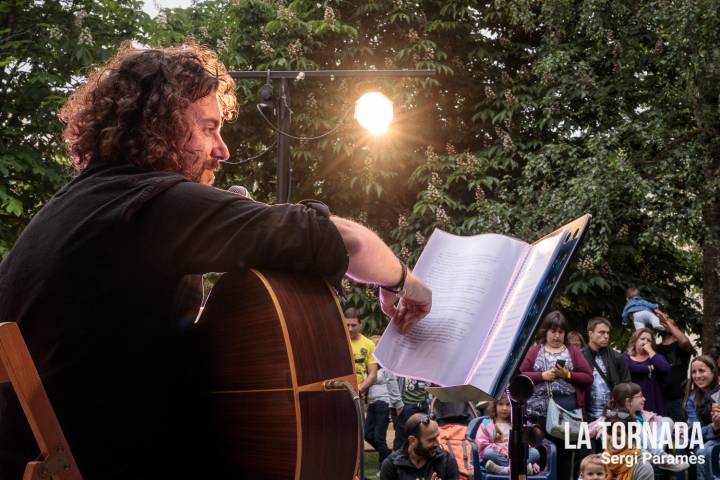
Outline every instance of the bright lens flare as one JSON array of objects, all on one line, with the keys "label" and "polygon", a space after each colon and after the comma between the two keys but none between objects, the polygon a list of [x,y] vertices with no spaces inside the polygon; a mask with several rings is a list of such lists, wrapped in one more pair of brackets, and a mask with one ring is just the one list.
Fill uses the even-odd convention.
[{"label": "bright lens flare", "polygon": [[355,112],[355,117],[361,125],[375,135],[381,135],[386,132],[393,118],[393,111],[392,102],[382,94],[378,92],[369,92],[360,97],[356,103]]}]

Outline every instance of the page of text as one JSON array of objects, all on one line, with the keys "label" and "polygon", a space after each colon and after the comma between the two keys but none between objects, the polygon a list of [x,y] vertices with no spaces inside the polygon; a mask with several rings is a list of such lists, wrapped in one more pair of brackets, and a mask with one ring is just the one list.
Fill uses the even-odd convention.
[{"label": "page of text", "polygon": [[561,232],[532,246],[530,253],[504,307],[501,311],[497,324],[487,342],[486,347],[477,358],[475,371],[467,382],[487,392],[493,385],[499,372],[514,345],[520,327],[531,302],[534,298],[546,273],[550,267],[565,236],[565,232]]},{"label": "page of text", "polygon": [[392,323],[385,331],[375,355],[382,366],[400,375],[427,380],[442,386],[464,383],[472,368],[478,351],[492,325],[519,259],[529,247],[527,243],[503,235],[489,234],[467,237],[460,237],[436,230],[429,240],[414,270],[415,275],[423,279],[433,290],[433,307],[429,315],[415,326],[407,335],[401,335]]}]

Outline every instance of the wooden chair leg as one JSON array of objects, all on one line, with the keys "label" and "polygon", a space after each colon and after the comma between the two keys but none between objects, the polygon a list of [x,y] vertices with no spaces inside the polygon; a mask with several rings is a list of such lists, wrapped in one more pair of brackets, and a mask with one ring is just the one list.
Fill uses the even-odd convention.
[{"label": "wooden chair leg", "polygon": [[82,478],[34,364],[16,323],[12,322],[0,323],[0,382],[11,382],[40,449],[42,460],[29,462],[24,473],[23,480],[46,480],[50,478],[57,480],[82,480]]}]

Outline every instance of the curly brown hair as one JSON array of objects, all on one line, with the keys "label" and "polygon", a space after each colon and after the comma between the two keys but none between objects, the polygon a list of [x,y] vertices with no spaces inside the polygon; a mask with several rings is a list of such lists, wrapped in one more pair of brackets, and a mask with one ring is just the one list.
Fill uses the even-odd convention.
[{"label": "curly brown hair", "polygon": [[177,47],[159,49],[139,48],[129,41],[122,43],[117,53],[106,64],[88,73],[86,82],[73,93],[59,112],[60,119],[67,125],[63,132],[67,151],[73,159],[76,170],[81,172],[96,160],[114,163],[130,163],[149,170],[185,173],[189,153],[185,147],[191,136],[191,130],[185,119],[185,111],[194,102],[214,92],[218,100],[223,119],[230,121],[237,116],[237,100],[234,92],[235,83],[215,53],[191,39]]}]

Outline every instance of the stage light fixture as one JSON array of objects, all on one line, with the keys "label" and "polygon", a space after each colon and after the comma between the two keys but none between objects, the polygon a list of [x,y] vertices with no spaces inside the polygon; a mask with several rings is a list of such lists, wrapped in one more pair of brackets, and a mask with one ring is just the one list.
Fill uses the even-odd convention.
[{"label": "stage light fixture", "polygon": [[362,126],[375,135],[381,135],[386,132],[393,118],[393,109],[392,102],[380,92],[369,92],[360,97],[356,102],[355,111],[355,118]]}]

